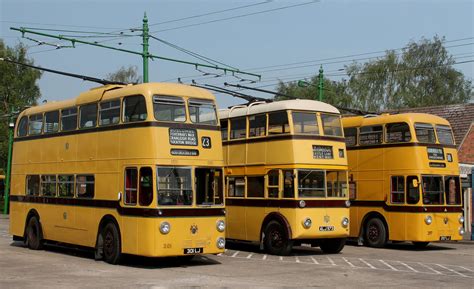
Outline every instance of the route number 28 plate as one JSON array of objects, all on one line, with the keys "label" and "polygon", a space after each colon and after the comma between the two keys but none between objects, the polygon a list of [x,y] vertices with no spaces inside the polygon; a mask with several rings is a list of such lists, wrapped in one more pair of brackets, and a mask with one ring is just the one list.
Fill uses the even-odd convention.
[{"label": "route number 28 plate", "polygon": [[185,248],[184,250],[184,254],[199,254],[203,253],[203,248]]}]

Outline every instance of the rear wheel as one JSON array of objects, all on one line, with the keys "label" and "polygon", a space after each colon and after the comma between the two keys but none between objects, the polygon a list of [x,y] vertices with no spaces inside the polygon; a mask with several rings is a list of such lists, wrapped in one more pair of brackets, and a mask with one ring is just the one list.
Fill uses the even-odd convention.
[{"label": "rear wheel", "polygon": [[34,216],[29,219],[27,226],[26,233],[26,243],[28,247],[29,248],[33,250],[39,250],[43,248],[42,237],[42,230],[41,225],[37,217],[35,216]]},{"label": "rear wheel", "polygon": [[271,254],[276,255],[287,255],[291,252],[293,245],[293,241],[289,239],[288,233],[285,227],[280,223],[276,221],[272,221],[267,224],[264,231],[265,235],[264,240],[264,246],[266,251]]},{"label": "rear wheel", "polygon": [[387,230],[384,224],[381,219],[377,218],[372,218],[366,223],[365,230],[365,240],[367,245],[371,247],[380,248],[384,247],[387,241]]},{"label": "rear wheel", "polygon": [[340,252],[344,247],[346,242],[346,238],[339,238],[335,239],[327,239],[322,241],[320,245],[321,250],[325,253],[330,254],[335,254]]},{"label": "rear wheel", "polygon": [[423,249],[427,247],[429,243],[430,242],[412,242],[415,248],[419,249]]},{"label": "rear wheel", "polygon": [[113,223],[108,223],[104,228],[102,232],[103,244],[103,257],[106,262],[112,264],[116,264],[119,262],[121,255],[121,242],[119,232],[115,224]]}]

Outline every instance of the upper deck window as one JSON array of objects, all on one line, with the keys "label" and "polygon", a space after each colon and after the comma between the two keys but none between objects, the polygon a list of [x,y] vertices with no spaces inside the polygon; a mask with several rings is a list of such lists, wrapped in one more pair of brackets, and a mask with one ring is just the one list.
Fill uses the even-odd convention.
[{"label": "upper deck window", "polygon": [[357,128],[353,127],[349,128],[344,128],[344,133],[346,145],[349,147],[357,145]]},{"label": "upper deck window", "polygon": [[324,132],[324,135],[334,136],[338,136],[342,137],[342,127],[340,117],[339,115],[335,115],[325,114],[321,113],[321,119]]},{"label": "upper deck window", "polygon": [[294,133],[299,133],[310,134],[319,135],[319,126],[318,128],[317,118],[315,113],[299,112],[293,112],[292,115],[293,121]]},{"label": "upper deck window", "polygon": [[231,124],[230,139],[234,139],[245,138],[246,136],[246,118],[244,117],[239,118],[231,119]]},{"label": "upper deck window", "polygon": [[28,118],[27,116],[23,116],[20,120],[18,127],[17,134],[17,136],[26,136],[28,132]]},{"label": "upper deck window", "polygon": [[268,123],[268,132],[270,135],[273,134],[279,134],[288,133],[290,132],[288,118],[287,111],[284,111],[280,112],[276,112],[267,114],[269,118]]},{"label": "upper deck window", "polygon": [[49,112],[45,113],[45,125],[44,132],[47,133],[51,133],[58,132],[59,130],[59,111],[51,111],[53,112]]},{"label": "upper deck window", "polygon": [[382,143],[383,128],[380,124],[376,126],[370,126],[360,127],[359,140],[360,145],[369,145],[378,144]]},{"label": "upper deck window", "polygon": [[43,115],[41,114],[37,114],[35,115],[31,115],[29,118],[29,126],[28,124],[29,130],[29,134],[32,135],[36,135],[41,134],[42,130],[43,122]]},{"label": "upper deck window", "polygon": [[406,123],[391,123],[386,125],[386,141],[387,143],[404,142],[409,142],[411,139],[411,135],[409,125]]},{"label": "upper deck window", "polygon": [[266,117],[265,113],[260,115],[255,115],[249,116],[249,137],[253,137],[264,136],[266,135]]},{"label": "upper deck window", "polygon": [[62,131],[66,131],[75,130],[77,127],[77,108],[75,107],[71,107],[73,108],[63,109],[61,112],[61,129]]},{"label": "upper deck window", "polygon": [[161,121],[167,121],[182,122],[186,121],[186,113],[185,104],[184,100],[180,97],[170,96],[159,96],[155,95],[153,97],[154,115],[156,120]]},{"label": "upper deck window", "polygon": [[131,122],[142,121],[146,119],[147,117],[147,111],[146,106],[145,99],[142,95],[138,95],[136,96],[129,96],[124,98],[124,104],[123,102],[124,110],[124,122]]},{"label": "upper deck window", "polygon": [[424,143],[435,143],[436,141],[435,136],[434,129],[432,124],[422,123],[415,123],[415,130],[418,141]]},{"label": "upper deck window", "polygon": [[95,127],[97,124],[97,105],[98,104],[95,103],[86,105],[80,107],[80,128],[88,128]]},{"label": "upper deck window", "polygon": [[215,104],[212,100],[196,99],[189,99],[188,103],[189,107],[189,111],[191,122],[196,123],[210,125],[217,125],[217,117]]},{"label": "upper deck window", "polygon": [[439,143],[443,144],[452,145],[454,144],[454,139],[453,137],[451,128],[449,126],[441,125],[436,125],[436,131]]},{"label": "upper deck window", "polygon": [[99,120],[99,125],[101,126],[115,124],[119,123],[120,115],[120,101],[118,98],[117,100],[107,101],[100,103]]},{"label": "upper deck window", "polygon": [[228,138],[228,119],[221,119],[220,123],[221,125],[221,134],[222,140],[227,140]]}]

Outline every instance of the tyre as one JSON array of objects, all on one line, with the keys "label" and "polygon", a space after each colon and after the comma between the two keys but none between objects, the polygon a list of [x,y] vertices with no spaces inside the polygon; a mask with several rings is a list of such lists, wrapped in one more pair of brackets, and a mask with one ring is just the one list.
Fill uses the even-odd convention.
[{"label": "tyre", "polygon": [[427,247],[429,243],[430,242],[412,242],[415,248],[419,249],[423,249]]},{"label": "tyre", "polygon": [[293,245],[293,241],[289,239],[288,233],[285,227],[280,223],[276,221],[270,221],[265,228],[264,233],[265,237],[264,238],[264,247],[266,251],[270,254],[277,255],[281,255],[283,256],[287,255],[291,252]]},{"label": "tyre", "polygon": [[32,216],[29,220],[27,225],[26,234],[26,243],[28,247],[29,248],[33,250],[39,250],[43,248],[42,231],[41,225],[38,218],[36,216]]},{"label": "tyre", "polygon": [[340,252],[344,247],[346,242],[346,238],[338,238],[334,239],[327,239],[322,241],[320,245],[320,249],[325,253],[330,254],[336,254]]},{"label": "tyre", "polygon": [[366,224],[364,234],[365,232],[365,240],[366,244],[370,247],[380,248],[384,247],[387,241],[387,230],[383,222],[378,218],[371,218]]},{"label": "tyre", "polygon": [[121,253],[121,242],[119,232],[117,226],[111,222],[106,225],[102,231],[103,245],[103,257],[106,262],[110,264],[116,264],[120,261]]}]

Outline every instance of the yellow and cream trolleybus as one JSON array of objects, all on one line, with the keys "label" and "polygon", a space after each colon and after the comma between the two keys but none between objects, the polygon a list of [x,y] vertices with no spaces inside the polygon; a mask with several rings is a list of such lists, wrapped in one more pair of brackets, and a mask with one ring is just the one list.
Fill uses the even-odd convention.
[{"label": "yellow and cream trolleybus", "polygon": [[450,125],[445,119],[429,114],[406,113],[390,115],[344,117],[343,122],[348,153],[351,209],[350,235],[373,247],[383,247],[387,241],[412,241],[416,247],[424,248],[430,242],[448,240],[461,240],[464,233],[463,225],[464,219],[462,211],[461,188],[457,153]]},{"label": "yellow and cream trolleybus", "polygon": [[289,254],[293,246],[303,243],[319,246],[326,253],[336,253],[342,250],[349,232],[349,215],[347,185],[347,159],[339,111],[332,106],[321,102],[309,100],[286,100],[271,103],[257,102],[244,106],[236,106],[219,112],[222,132],[226,179],[227,239],[256,242],[268,252],[272,254],[283,255]]},{"label": "yellow and cream trolleybus", "polygon": [[45,104],[27,109],[20,114],[16,126],[13,151],[10,232],[15,238],[24,240],[30,249],[40,249],[45,240],[96,248],[96,257],[115,264],[123,253],[154,257],[222,253],[225,245],[225,224],[222,146],[214,96],[206,90],[179,84],[151,83],[136,85],[107,85],[83,93],[73,99]]}]

